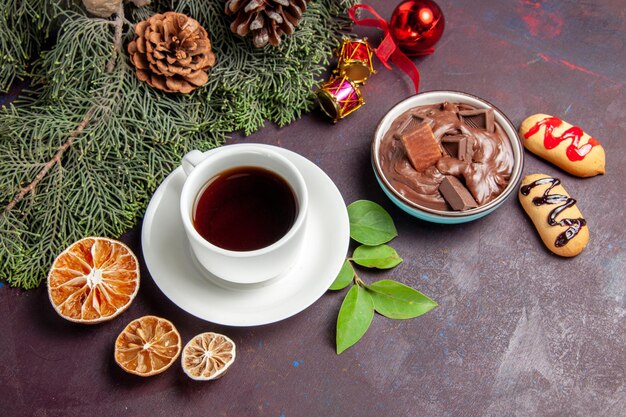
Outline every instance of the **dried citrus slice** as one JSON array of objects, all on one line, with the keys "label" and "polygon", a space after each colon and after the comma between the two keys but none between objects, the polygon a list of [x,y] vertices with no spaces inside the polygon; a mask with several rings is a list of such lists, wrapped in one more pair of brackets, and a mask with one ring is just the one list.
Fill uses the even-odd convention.
[{"label": "dried citrus slice", "polygon": [[108,238],[88,237],[73,243],[56,258],[48,275],[47,284],[50,301],[58,314],[70,321],[92,324],[112,319],[121,313],[131,304],[139,289],[139,264],[133,252],[123,243]]},{"label": "dried citrus slice", "polygon": [[236,348],[234,342],[226,336],[217,333],[207,332],[198,335],[191,339],[183,349],[182,360],[182,366],[185,373],[191,378],[197,380],[212,380],[220,378],[227,370],[234,361],[236,356]]},{"label": "dried citrus slice", "polygon": [[129,323],[116,339],[114,356],[117,364],[127,372],[142,376],[151,376],[162,372],[169,368],[181,353],[181,337],[174,325],[168,320],[154,316],[144,316]]}]

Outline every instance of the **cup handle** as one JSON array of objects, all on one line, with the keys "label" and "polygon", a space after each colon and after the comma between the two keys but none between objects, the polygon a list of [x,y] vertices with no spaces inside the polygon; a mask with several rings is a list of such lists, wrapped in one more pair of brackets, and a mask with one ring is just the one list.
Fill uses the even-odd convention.
[{"label": "cup handle", "polygon": [[182,159],[181,164],[186,175],[189,175],[196,165],[203,161],[205,157],[201,151],[197,150],[193,150],[184,155]]}]

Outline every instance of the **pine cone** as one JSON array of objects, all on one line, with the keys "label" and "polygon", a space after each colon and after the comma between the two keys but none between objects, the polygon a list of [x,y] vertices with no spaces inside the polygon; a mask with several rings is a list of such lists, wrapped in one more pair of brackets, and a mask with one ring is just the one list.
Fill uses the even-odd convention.
[{"label": "pine cone", "polygon": [[208,81],[207,70],[216,64],[215,54],[211,50],[211,44],[206,30],[195,20],[183,14],[172,12],[168,12],[164,14],[156,14],[136,25],[135,30],[136,38],[127,46],[131,61],[136,68],[136,74],[139,80],[146,82],[153,87],[168,92],[176,92],[187,93],[204,84]]},{"label": "pine cone", "polygon": [[268,42],[275,47],[281,43],[281,37],[284,33],[291,36],[310,0],[227,0],[225,10],[226,15],[236,15],[235,19],[230,26],[231,31],[241,36],[245,36],[252,31],[253,45],[258,48],[264,47]]}]

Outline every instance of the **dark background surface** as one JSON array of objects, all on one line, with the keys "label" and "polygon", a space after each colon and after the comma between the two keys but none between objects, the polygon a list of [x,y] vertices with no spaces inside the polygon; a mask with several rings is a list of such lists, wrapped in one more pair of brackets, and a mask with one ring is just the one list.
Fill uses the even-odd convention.
[{"label": "dark background surface", "polygon": [[[318,164],[336,183],[347,203],[364,198],[381,203],[394,217],[400,235],[392,242],[405,261],[398,268],[384,273],[359,272],[366,282],[389,277],[409,284],[440,302],[437,309],[415,320],[393,321],[377,315],[366,336],[354,347],[337,357],[334,347],[335,321],[344,293],[328,293],[301,314],[275,324],[251,328],[226,328],[194,318],[173,304],[157,288],[143,264],[140,292],[128,311],[115,320],[96,326],[75,325],[58,317],[48,302],[45,286],[29,292],[0,286],[0,411],[3,416],[105,416],[134,415],[177,416],[539,416],[626,416],[626,290],[624,153],[626,149],[626,54],[625,1],[439,1],[446,18],[446,29],[435,54],[415,60],[422,76],[421,90],[451,89],[475,94],[495,104],[517,125],[528,115],[541,112],[556,115],[585,129],[602,143],[607,153],[607,175],[588,179],[573,177],[527,153],[524,174],[542,172],[560,177],[588,221],[592,239],[584,252],[574,259],[562,259],[548,253],[515,197],[488,217],[466,225],[442,226],[416,220],[394,207],[377,186],[370,164],[369,147],[376,125],[389,108],[412,93],[412,83],[396,68],[390,72],[378,64],[378,72],[363,89],[366,106],[334,126],[315,111],[282,130],[270,125],[248,138],[237,136],[230,142],[259,142],[273,144],[298,152]],[[174,321],[185,342],[202,331],[217,331],[232,337],[239,347],[237,360],[225,378],[207,384],[187,379],[177,362],[165,374],[145,379],[126,374],[113,362],[113,341],[128,321],[146,314],[160,315]],[[123,237],[141,259],[140,223]],[[382,16],[389,18],[397,1],[371,1]],[[376,44],[381,37],[375,32],[363,32]]]}]

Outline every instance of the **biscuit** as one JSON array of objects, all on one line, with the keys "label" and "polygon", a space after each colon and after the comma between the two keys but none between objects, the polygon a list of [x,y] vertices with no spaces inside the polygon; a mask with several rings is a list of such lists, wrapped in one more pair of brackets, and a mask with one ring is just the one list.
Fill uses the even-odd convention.
[{"label": "biscuit", "polygon": [[605,153],[601,144],[578,127],[572,125],[556,117],[544,114],[535,114],[525,119],[520,126],[519,132],[526,149],[572,174],[581,177],[589,177],[605,173]]},{"label": "biscuit", "polygon": [[542,174],[531,174],[522,180],[519,193],[519,199],[522,206],[534,224],[542,240],[548,249],[559,256],[570,257],[578,255],[586,246],[589,240],[589,230],[586,222],[576,205],[576,200],[571,198],[558,179]]}]

